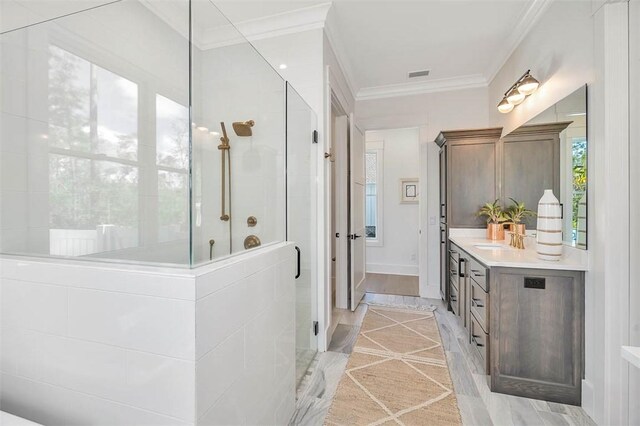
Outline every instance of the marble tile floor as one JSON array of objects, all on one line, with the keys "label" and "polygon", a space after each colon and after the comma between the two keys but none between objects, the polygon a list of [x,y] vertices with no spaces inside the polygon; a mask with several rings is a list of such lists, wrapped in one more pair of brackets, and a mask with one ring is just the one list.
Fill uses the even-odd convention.
[{"label": "marble tile floor", "polygon": [[[317,354],[298,387],[296,409],[289,425],[322,425],[327,414],[341,378],[345,370],[349,356],[368,307],[367,303],[361,303],[354,312],[347,310],[338,310],[336,317],[338,324],[329,347],[328,351]],[[349,343],[352,338],[353,342]]]},{"label": "marble tile floor", "polygon": [[303,377],[305,376],[306,372],[314,359],[317,351],[306,348],[296,348],[296,383],[299,385],[302,381]]},{"label": "marble tile floor", "polygon": [[468,337],[464,328],[459,325],[456,316],[446,310],[443,303],[439,300],[430,300],[433,304],[437,306],[436,315],[456,394],[464,425],[595,425],[591,418],[579,407],[507,395],[491,392],[488,385],[487,378],[482,371],[480,358],[468,343]]},{"label": "marble tile floor", "polygon": [[330,407],[339,382],[346,367],[353,338],[357,335],[369,303],[427,307],[433,306],[437,308],[435,312],[464,425],[547,425],[551,426],[596,425],[581,408],[577,407],[490,392],[485,375],[481,371],[481,360],[467,343],[468,336],[451,312],[447,312],[441,301],[414,297],[368,294],[355,312],[345,311],[341,312],[338,327],[330,345],[331,350],[317,354],[299,387],[295,414],[290,421],[290,425],[322,425]]}]

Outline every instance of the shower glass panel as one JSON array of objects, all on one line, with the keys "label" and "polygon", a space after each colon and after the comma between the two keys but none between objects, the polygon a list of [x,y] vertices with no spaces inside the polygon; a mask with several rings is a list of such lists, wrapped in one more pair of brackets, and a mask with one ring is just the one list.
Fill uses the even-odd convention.
[{"label": "shower glass panel", "polygon": [[294,241],[300,252],[300,270],[296,282],[296,377],[299,384],[314,357],[317,350],[317,339],[314,332],[314,322],[317,318],[317,294],[316,290],[317,254],[317,185],[316,174],[318,145],[313,143],[312,134],[317,128],[317,118],[311,108],[291,86],[287,83],[287,194],[287,240]]},{"label": "shower glass panel", "polygon": [[189,266],[188,178],[189,174],[189,0],[173,0],[173,20],[165,21],[151,6],[154,2],[123,1],[85,10],[83,2],[49,2],[42,11],[27,0],[15,0],[15,7],[37,16],[39,12],[58,18],[17,29],[9,27],[12,16],[7,16],[0,35],[2,102],[0,148],[1,187],[0,200],[0,253],[53,256],[137,263],[147,262]]},{"label": "shower glass panel", "polygon": [[0,253],[190,267],[266,244],[285,240],[285,82],[208,0],[122,0],[87,9],[84,2],[47,2],[46,10],[38,11],[30,0],[12,0],[12,5],[34,16],[25,28],[23,20],[11,26],[11,17],[3,17],[0,30],[1,67],[0,166]]},{"label": "shower glass panel", "polygon": [[192,239],[192,260],[194,265],[285,239],[285,96],[285,83],[279,75],[210,1],[193,1],[192,6],[193,25],[192,32],[192,138],[193,192],[191,207]]}]

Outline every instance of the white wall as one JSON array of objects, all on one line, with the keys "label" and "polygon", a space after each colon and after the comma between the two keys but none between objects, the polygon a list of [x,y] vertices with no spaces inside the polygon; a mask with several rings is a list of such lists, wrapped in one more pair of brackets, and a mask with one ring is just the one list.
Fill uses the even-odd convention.
[{"label": "white wall", "polygon": [[438,157],[439,149],[433,141],[441,130],[488,127],[487,88],[432,93],[374,100],[358,101],[356,105],[356,116],[361,126],[366,130],[388,129],[402,127],[419,127],[420,151],[420,170],[421,191],[419,221],[420,236],[419,243],[419,267],[420,293],[421,297],[439,298],[440,265],[439,260],[439,166]]},{"label": "white wall", "polygon": [[[612,3],[604,2],[559,1],[553,3],[510,57],[489,86],[489,108],[492,125],[503,125],[507,133],[568,95],[585,83],[589,84],[588,108],[589,166],[589,270],[586,275],[585,315],[586,319],[585,353],[586,371],[583,386],[583,407],[598,424],[627,424],[629,413],[628,367],[620,359],[620,346],[629,340],[629,265],[627,261],[629,250],[627,189],[630,181],[627,168],[629,151],[628,126],[627,49],[627,2]],[[528,68],[542,84],[538,92],[508,114],[499,114],[495,107],[505,90]],[[609,228],[611,221],[620,224],[613,233]]]},{"label": "white wall", "polygon": [[280,244],[238,261],[233,260],[196,278],[195,335],[197,425],[276,425],[287,424],[295,409],[296,368],[295,333],[296,287],[294,278],[296,257],[292,244]]},{"label": "white wall", "polygon": [[0,356],[0,404],[2,410],[42,424],[179,425],[286,424],[295,407],[295,252],[292,244],[281,243],[192,270],[115,266],[101,263],[0,258],[1,339]]},{"label": "white wall", "polygon": [[[590,1],[570,0],[553,2],[552,4],[508,59],[490,83],[488,103],[491,125],[504,127],[503,133],[507,134],[550,106],[569,95],[585,84],[593,82],[595,73],[594,64],[594,22],[592,18],[592,6]],[[531,69],[532,74],[542,83],[537,92],[527,98],[525,102],[518,106],[509,114],[498,113],[497,106],[506,91],[527,69]]]},{"label": "white wall", "polygon": [[[221,221],[221,151],[217,149],[222,134],[220,122],[225,122],[230,145],[231,188],[227,196],[226,213],[231,215],[232,253],[244,251],[244,239],[249,235],[257,235],[263,244],[285,240],[285,89],[283,80],[247,42],[228,46],[197,51],[201,60],[194,63],[198,71],[193,82],[194,98],[192,114],[196,127],[193,132],[193,150],[194,176],[193,182],[194,202],[200,204],[202,220],[193,222],[194,256],[197,263],[209,260],[209,239],[215,239],[214,258],[229,254],[229,222]],[[234,131],[231,123],[253,120],[252,136],[240,137]],[[246,219],[250,216],[257,217],[257,226],[248,228]],[[199,130],[200,125],[206,127],[208,131]],[[218,132],[212,136],[209,131]]]},{"label": "white wall", "polygon": [[66,263],[0,258],[0,293],[2,317],[0,360],[1,381],[0,402],[2,410],[42,424],[60,425],[100,423],[118,425],[149,424],[194,424],[195,388],[195,279],[184,274],[145,270],[127,270],[86,262]]},{"label": "white wall", "polygon": [[[298,33],[253,40],[252,44],[264,58],[284,79],[288,81],[317,115],[321,115],[323,110],[323,34],[323,29],[313,29]],[[280,64],[286,64],[286,69],[280,69]]]},{"label": "white wall", "polygon": [[[630,18],[629,22],[630,36],[629,40],[630,64],[630,117],[640,117],[640,1],[632,1],[629,5]],[[630,235],[631,249],[630,254],[631,264],[630,276],[637,277],[640,273],[640,224],[635,220],[630,223]],[[630,345],[640,347],[640,309],[630,309]],[[629,401],[640,401],[640,368],[630,368],[630,388]],[[630,193],[630,211],[635,212],[640,211],[640,189],[639,185],[632,185]],[[629,302],[630,306],[640,306],[640,282],[634,279],[631,283]],[[629,424],[640,424],[640,404],[630,404]],[[640,144],[632,143],[630,149],[630,164],[638,164],[640,160]],[[630,134],[630,141],[638,141],[640,137],[640,121],[636,120],[631,123]],[[630,169],[630,182],[640,182],[640,169],[635,167]]]},{"label": "white wall", "polygon": [[367,245],[366,254],[366,268],[367,272],[418,276],[419,204],[401,204],[400,199],[400,178],[418,178],[420,174],[419,141],[419,128],[413,128],[375,131],[369,131],[365,133],[366,142],[383,141],[383,211],[381,227],[381,234],[383,241],[383,247]]}]

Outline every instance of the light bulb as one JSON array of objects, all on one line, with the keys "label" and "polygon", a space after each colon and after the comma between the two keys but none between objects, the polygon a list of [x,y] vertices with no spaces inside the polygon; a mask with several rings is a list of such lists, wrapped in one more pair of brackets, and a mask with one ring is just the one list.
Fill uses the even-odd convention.
[{"label": "light bulb", "polygon": [[506,96],[507,101],[511,104],[515,106],[516,105],[518,105],[524,101],[525,97],[525,95],[521,93],[516,89],[518,88],[514,88],[510,90]]},{"label": "light bulb", "polygon": [[530,95],[536,91],[539,86],[540,82],[531,76],[531,75],[527,75],[523,80],[518,87],[518,92],[526,96]]},{"label": "light bulb", "polygon": [[505,97],[498,105],[498,108],[499,112],[504,113],[508,113],[512,111],[514,107],[514,105],[510,104]]}]

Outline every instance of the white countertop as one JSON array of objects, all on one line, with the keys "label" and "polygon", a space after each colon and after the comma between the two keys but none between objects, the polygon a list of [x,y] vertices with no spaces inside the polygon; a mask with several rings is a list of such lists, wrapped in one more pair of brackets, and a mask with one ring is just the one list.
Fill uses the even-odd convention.
[{"label": "white countertop", "polygon": [[640,347],[622,346],[622,354],[623,358],[630,362],[630,363],[640,369]]},{"label": "white countertop", "polygon": [[[557,261],[546,261],[538,258],[535,248],[536,243],[534,238],[529,237],[525,238],[525,250],[510,247],[506,240],[500,241],[493,241],[483,238],[475,236],[468,236],[450,235],[449,240],[480,262],[489,267],[501,267],[524,268],[580,271],[584,271],[588,270],[588,264],[586,252],[568,246],[564,248],[563,256]],[[501,246],[501,249],[482,249],[477,247],[477,245],[497,244]]]}]

